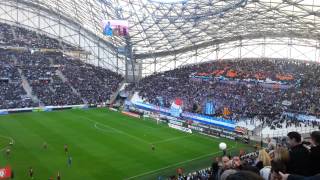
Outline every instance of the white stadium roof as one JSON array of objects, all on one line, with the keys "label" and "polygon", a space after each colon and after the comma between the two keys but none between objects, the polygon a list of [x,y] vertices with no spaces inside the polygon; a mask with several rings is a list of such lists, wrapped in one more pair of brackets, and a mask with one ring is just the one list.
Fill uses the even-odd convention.
[{"label": "white stadium roof", "polygon": [[[161,62],[170,62],[175,61],[174,67],[177,67],[187,61],[190,63],[197,63],[200,59],[187,60],[187,58],[197,56],[200,54],[207,54],[203,59],[212,59],[227,58],[217,51],[227,47],[245,47],[244,44],[271,44],[277,41],[281,41],[285,44],[290,45],[302,44],[314,47],[314,54],[311,58],[303,57],[300,59],[318,59],[320,52],[315,52],[319,50],[320,28],[320,0],[19,0],[19,3],[23,3],[45,8],[52,12],[67,18],[79,24],[84,28],[109,42],[117,42],[121,41],[132,45],[134,58],[146,64],[154,64],[154,67],[143,67],[150,69],[150,72],[161,71],[168,68],[162,68],[164,64],[157,66],[156,63]],[[129,38],[107,37],[102,34],[101,21],[107,19],[120,19],[129,21]],[[236,53],[243,56],[243,49]],[[280,51],[281,47],[273,47],[276,51]],[[261,49],[262,54],[267,53],[267,50]],[[216,54],[208,56],[210,50],[210,54],[216,50]],[[16,0],[3,0],[8,1],[16,2]],[[258,54],[256,51],[250,54]],[[289,54],[288,51],[282,54]],[[185,61],[177,62],[182,59]],[[306,49],[306,52],[312,50]]]},{"label": "white stadium roof", "polygon": [[98,34],[101,34],[100,22],[104,19],[124,19],[129,21],[130,27],[130,39],[138,54],[185,50],[194,46],[206,46],[218,41],[224,42],[242,38],[265,37],[298,37],[310,39],[320,39],[320,0],[80,0],[27,0],[30,2],[44,6],[73,19]]}]

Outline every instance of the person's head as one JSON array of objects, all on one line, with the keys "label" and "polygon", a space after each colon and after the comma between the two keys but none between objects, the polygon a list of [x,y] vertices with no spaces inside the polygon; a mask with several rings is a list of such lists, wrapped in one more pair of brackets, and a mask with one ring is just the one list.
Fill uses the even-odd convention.
[{"label": "person's head", "polygon": [[286,171],[286,167],[284,162],[277,160],[273,160],[271,163],[271,169],[270,180],[281,180],[282,178],[280,174],[278,173],[280,172],[285,173]]},{"label": "person's head", "polygon": [[320,146],[320,131],[313,131],[311,134],[311,141],[312,145],[318,146],[319,144]]},{"label": "person's head", "polygon": [[228,176],[229,176],[236,173],[238,171],[234,169],[227,169],[229,170],[225,170],[221,175],[221,176],[220,180],[226,180]]},{"label": "person's head", "polygon": [[217,172],[219,168],[218,162],[213,162],[211,166],[213,172]]},{"label": "person's head", "polygon": [[292,131],[294,132],[289,132],[287,135],[288,139],[288,143],[290,147],[293,147],[301,143],[301,135],[297,132]]},{"label": "person's head", "polygon": [[241,167],[243,168],[241,170],[245,171],[249,171],[255,173],[259,175],[259,171],[260,171],[257,167],[250,165],[246,165]]},{"label": "person's head", "polygon": [[240,171],[238,172],[237,172],[228,176],[226,179],[227,180],[263,180],[263,178],[257,174],[249,171]]},{"label": "person's head", "polygon": [[237,169],[240,168],[241,164],[241,161],[239,156],[234,156],[232,159],[232,167]]},{"label": "person's head", "polygon": [[222,168],[225,169],[229,168],[228,167],[228,164],[230,160],[228,156],[223,156],[221,160],[222,164]]},{"label": "person's head", "polygon": [[269,136],[267,139],[268,144],[269,143],[271,142],[271,138]]},{"label": "person's head", "polygon": [[274,152],[274,156],[273,160],[285,162],[288,162],[289,160],[289,152],[286,148],[282,147],[277,148]]},{"label": "person's head", "polygon": [[272,165],[271,164],[271,159],[269,155],[265,150],[266,149],[263,149],[259,151],[258,160],[259,161],[260,161],[263,163],[263,167],[268,166]]}]

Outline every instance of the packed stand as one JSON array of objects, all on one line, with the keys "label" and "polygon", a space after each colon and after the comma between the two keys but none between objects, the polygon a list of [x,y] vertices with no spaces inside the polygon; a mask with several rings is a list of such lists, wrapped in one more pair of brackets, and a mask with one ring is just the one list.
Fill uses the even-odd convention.
[{"label": "packed stand", "polygon": [[[116,91],[120,83],[123,79],[121,76],[109,70],[84,63],[77,59],[65,57],[60,53],[52,54],[37,52],[17,52],[5,50],[2,50],[0,60],[0,81],[1,85],[0,90],[1,109],[13,108],[32,107],[43,105],[51,105],[55,106],[60,105],[74,105],[88,103],[92,104],[101,103],[108,101],[112,93]],[[23,77],[28,82],[32,90],[32,94],[38,98],[40,102],[34,103],[25,91],[22,85]]]},{"label": "packed stand", "polygon": [[[20,64],[24,74],[30,83],[31,86],[34,93],[44,105],[68,105],[88,103],[90,104],[103,103],[110,99],[110,95],[117,90],[119,84],[123,79],[121,76],[109,70],[84,63],[77,59],[65,57],[61,54],[49,55],[41,53],[36,53],[32,54],[28,53],[25,53],[17,55],[18,61]],[[58,70],[66,79],[64,83],[58,75]],[[75,89],[74,91],[71,87]]]},{"label": "packed stand", "polygon": [[116,73],[106,69],[92,65],[84,63],[78,60],[71,58],[65,58],[61,56],[57,56],[54,61],[56,64],[60,64],[62,73],[64,74],[71,86],[77,90],[80,94],[82,98],[83,98],[90,104],[96,104],[105,102],[109,100],[113,92],[115,92],[123,80],[122,76]]},{"label": "packed stand", "polygon": [[[228,108],[232,113],[232,117],[252,117],[258,115],[263,115],[273,118],[285,111],[296,113],[320,116],[320,93],[319,89],[320,83],[320,68],[319,64],[315,63],[277,59],[243,59],[241,60],[219,61],[187,66],[149,76],[141,80],[134,88],[138,92],[142,98],[151,103],[159,105],[159,97],[163,98],[163,105],[169,108],[174,98],[180,98],[184,101],[183,106],[184,110],[194,112],[197,106],[204,107],[205,102],[209,100],[214,102],[217,115],[222,115],[224,108]],[[205,74],[209,79],[194,78],[194,75],[200,75]],[[280,88],[278,83],[283,83],[285,88]],[[247,80],[255,80],[255,83],[249,82]],[[266,87],[269,82],[272,86]]]},{"label": "packed stand", "polygon": [[[66,57],[59,52],[40,52],[35,49],[38,48],[72,50],[79,50],[76,48],[66,43],[42,34],[19,27],[0,22],[0,45],[4,46],[23,47],[34,49],[29,52],[25,50],[1,50],[0,69],[1,86],[0,99],[1,100],[0,109],[9,108],[32,107],[42,105],[70,105],[88,103],[92,104],[105,102],[110,99],[111,94],[116,91],[123,78],[122,76],[109,70],[84,63],[78,59]],[[33,95],[41,101],[33,103],[36,99],[28,96],[25,90],[26,86],[22,86],[24,77],[31,87]]]},{"label": "packed stand", "polygon": [[0,23],[0,45],[7,46],[21,47],[34,48],[41,48],[54,49],[75,50],[79,50],[79,48],[72,46],[71,45],[64,42],[60,42],[56,39],[50,37],[27,29],[25,28],[14,26],[4,23]]},{"label": "packed stand", "polygon": [[21,79],[18,71],[15,67],[13,57],[12,59],[12,54],[13,53],[2,50],[0,50],[0,109],[21,108],[34,106],[34,104],[32,100],[28,97],[21,84]]}]

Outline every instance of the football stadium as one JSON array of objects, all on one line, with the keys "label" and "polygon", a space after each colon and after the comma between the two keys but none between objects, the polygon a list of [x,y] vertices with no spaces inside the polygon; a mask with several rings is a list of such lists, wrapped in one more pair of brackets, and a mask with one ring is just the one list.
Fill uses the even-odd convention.
[{"label": "football stadium", "polygon": [[0,180],[197,180],[320,180],[320,0],[0,0]]}]

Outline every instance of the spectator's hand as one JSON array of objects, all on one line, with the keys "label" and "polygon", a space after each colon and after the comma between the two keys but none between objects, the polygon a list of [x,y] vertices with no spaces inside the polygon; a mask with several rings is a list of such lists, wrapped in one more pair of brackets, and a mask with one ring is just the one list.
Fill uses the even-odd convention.
[{"label": "spectator's hand", "polygon": [[281,172],[279,172],[280,176],[281,176],[282,180],[287,180],[289,175],[291,174],[284,174]]}]

